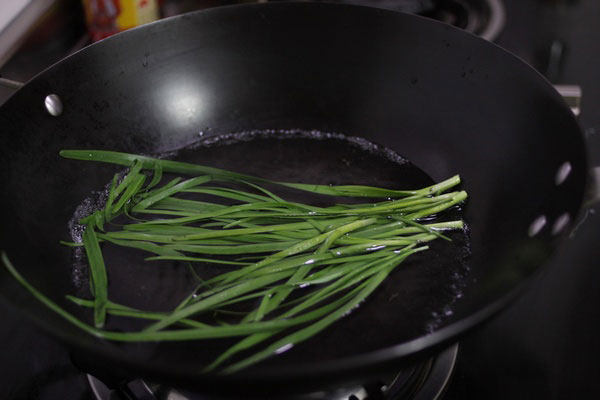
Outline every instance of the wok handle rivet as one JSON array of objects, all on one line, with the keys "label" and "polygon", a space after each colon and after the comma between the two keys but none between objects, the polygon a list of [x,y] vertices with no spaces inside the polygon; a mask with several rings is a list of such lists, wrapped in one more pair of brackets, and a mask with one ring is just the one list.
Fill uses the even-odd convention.
[{"label": "wok handle rivet", "polygon": [[566,161],[566,162],[562,163],[560,167],[558,169],[555,176],[555,185],[560,185],[566,181],[572,170],[572,166],[570,162]]},{"label": "wok handle rivet", "polygon": [[545,215],[539,215],[530,225],[528,231],[528,235],[529,237],[533,237],[540,233],[542,229],[543,229],[547,222],[547,219]]},{"label": "wok handle rivet", "polygon": [[61,100],[58,95],[54,94],[49,94],[51,95],[46,96],[44,100],[44,104],[46,109],[50,115],[55,116],[55,117],[61,115],[63,111],[63,105]]},{"label": "wok handle rivet", "polygon": [[556,235],[562,232],[567,225],[569,224],[570,220],[570,215],[567,213],[563,213],[556,219],[553,225],[552,230],[552,235]]}]

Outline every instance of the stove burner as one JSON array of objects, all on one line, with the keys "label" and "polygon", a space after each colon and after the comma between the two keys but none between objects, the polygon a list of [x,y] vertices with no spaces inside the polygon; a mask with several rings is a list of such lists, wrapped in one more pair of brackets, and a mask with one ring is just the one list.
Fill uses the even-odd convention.
[{"label": "stove burner", "polygon": [[[368,6],[378,8],[386,9],[408,13],[417,14],[434,11],[436,7],[439,7],[439,0],[334,0],[333,2],[347,4]],[[328,0],[323,0],[327,2],[332,2]]]},{"label": "stove burner", "polygon": [[505,21],[505,12],[501,0],[448,0],[439,2],[438,7],[428,11],[421,13],[421,15],[447,23],[475,34],[487,40],[491,41],[495,40],[503,28]]},{"label": "stove burner", "polygon": [[[275,400],[437,400],[441,399],[448,384],[454,368],[458,352],[458,345],[457,343],[436,356],[399,372],[384,377],[380,380],[361,385],[330,391],[314,392],[302,395],[282,396],[270,399]],[[221,397],[214,397],[181,391],[164,385],[148,383],[142,380],[137,380],[130,382],[124,387],[117,390],[111,390],[98,379],[88,374],[87,377],[93,394],[96,400],[122,399],[145,400],[226,400]]]},{"label": "stove burner", "polygon": [[[361,5],[409,13],[417,14],[447,23],[477,35],[491,42],[497,38],[504,26],[505,20],[505,13],[502,0],[337,0],[334,2],[348,4]],[[330,2],[332,0],[324,0]]]}]

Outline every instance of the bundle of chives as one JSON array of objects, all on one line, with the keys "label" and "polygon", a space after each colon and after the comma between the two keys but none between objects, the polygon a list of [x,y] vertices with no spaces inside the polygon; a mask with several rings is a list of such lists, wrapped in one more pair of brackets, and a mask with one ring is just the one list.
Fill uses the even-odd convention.
[{"label": "bundle of chives", "polygon": [[[73,159],[106,162],[130,167],[121,182],[116,174],[113,178],[105,206],[79,221],[86,226],[82,243],[63,243],[72,246],[84,246],[88,260],[92,301],[67,295],[68,299],[79,306],[93,309],[94,327],[82,322],[27,283],[11,264],[6,254],[1,255],[5,265],[15,278],[48,307],[90,334],[114,341],[162,341],[241,337],[240,341],[218,357],[204,371],[219,369],[231,373],[260,361],[280,350],[308,339],[338,320],[371,294],[391,272],[409,256],[427,249],[425,243],[440,238],[449,240],[440,232],[463,228],[463,221],[432,222],[431,218],[467,199],[465,191],[448,191],[460,183],[458,175],[431,186],[415,190],[395,190],[359,185],[328,186],[274,181],[215,168],[130,154],[104,151],[62,150],[60,156]],[[136,309],[109,301],[108,280],[100,242],[143,250],[150,253],[146,260],[166,260],[224,264],[237,267],[201,283],[170,312],[155,312]],[[286,187],[317,194],[349,197],[392,198],[381,202],[320,207],[286,200],[264,188],[265,184]],[[222,324],[201,322],[197,318],[216,311],[227,312],[227,307],[242,303],[255,305],[234,323]],[[151,321],[144,329],[136,332],[115,332],[103,328],[107,314]],[[209,202],[179,197],[180,194],[210,196],[235,204],[225,205],[223,201]],[[104,229],[119,215],[130,220],[118,230]],[[163,183],[165,172],[182,175]],[[247,190],[224,187],[222,183],[233,183]],[[262,344],[262,348],[244,356],[238,355]],[[296,295],[309,284],[313,289],[301,296]]]}]

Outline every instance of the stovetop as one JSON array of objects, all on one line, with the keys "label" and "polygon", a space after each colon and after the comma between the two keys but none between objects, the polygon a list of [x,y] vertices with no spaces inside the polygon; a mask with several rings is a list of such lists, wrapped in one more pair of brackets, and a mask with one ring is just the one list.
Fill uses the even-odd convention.
[{"label": "stovetop", "polygon": [[[600,310],[600,271],[595,260],[600,260],[600,248],[597,244],[600,233],[600,208],[597,202],[591,204],[582,214],[574,232],[536,279],[530,283],[525,293],[497,317],[469,334],[461,341],[453,376],[443,399],[541,399],[594,398],[600,391]],[[588,142],[590,166],[600,166],[600,70],[600,2],[596,0],[503,0],[506,18],[504,28],[495,42],[527,61],[554,83],[581,85],[583,94],[580,122]],[[10,399],[92,399],[93,395],[85,375],[73,365],[65,348],[34,328],[26,324],[0,303],[0,312],[3,318],[0,328],[0,344],[3,362],[0,367],[0,397]],[[25,81],[85,41],[76,0],[68,1],[60,21],[55,21],[39,36],[28,40],[29,51],[18,52],[0,71],[2,76]],[[0,88],[0,105],[10,95],[10,90]]]}]

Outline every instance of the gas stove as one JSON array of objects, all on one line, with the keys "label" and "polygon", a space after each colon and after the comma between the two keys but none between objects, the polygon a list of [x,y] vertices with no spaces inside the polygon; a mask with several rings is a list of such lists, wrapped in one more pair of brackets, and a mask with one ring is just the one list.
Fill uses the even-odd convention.
[{"label": "gas stove", "polygon": [[[598,199],[590,192],[590,199],[571,236],[555,255],[553,259],[510,307],[488,323],[465,336],[460,343],[427,360],[401,371],[392,371],[378,380],[351,387],[311,393],[293,399],[418,399],[499,399],[514,398],[541,399],[588,398],[600,391],[598,359],[600,352],[600,313],[596,310],[600,300],[600,270],[596,266],[600,251],[596,243],[600,233]],[[600,1],[589,0],[370,0],[368,5],[414,13],[451,23],[494,42],[524,59],[554,84],[575,84],[581,87],[583,95],[579,120],[588,142],[590,166],[600,166],[600,84],[596,76],[600,68],[600,26],[596,23],[600,12]],[[0,303],[0,311],[4,317],[0,332],[4,362],[1,368],[0,391],[6,399],[95,399],[118,398],[168,399],[210,399],[205,396],[151,382],[133,381],[116,391],[74,366],[66,349],[33,327],[24,324],[18,316]],[[54,62],[88,43],[78,1],[65,0],[52,7],[53,17],[40,22],[21,48],[0,70],[2,77],[25,81]],[[164,5],[171,12],[218,5],[216,1],[165,0]],[[0,88],[0,104],[8,98],[12,89]],[[365,4],[365,0],[338,1]]]}]

